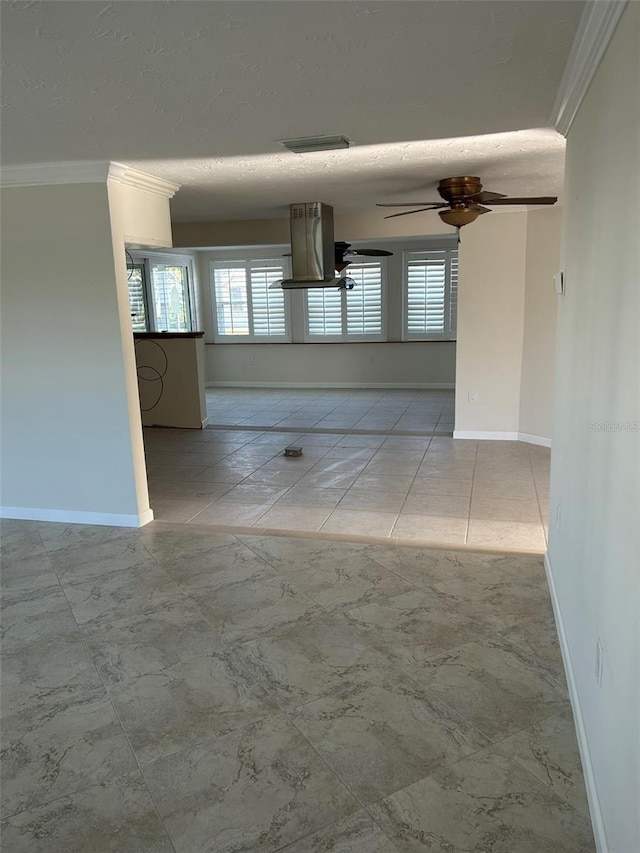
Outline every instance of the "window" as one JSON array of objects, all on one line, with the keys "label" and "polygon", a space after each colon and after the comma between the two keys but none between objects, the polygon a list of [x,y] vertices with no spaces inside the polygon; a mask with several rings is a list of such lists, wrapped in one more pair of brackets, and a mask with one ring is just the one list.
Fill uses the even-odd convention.
[{"label": "window", "polygon": [[151,284],[156,330],[161,331],[183,332],[191,330],[191,317],[189,297],[189,283],[187,266],[151,262]]},{"label": "window", "polygon": [[438,250],[410,251],[405,253],[405,290],[404,337],[408,340],[456,340],[456,322],[458,270],[458,252],[456,247]]},{"label": "window", "polygon": [[148,323],[146,303],[146,295],[144,271],[144,263],[136,263],[128,269],[128,277],[129,299],[133,331],[148,331]]},{"label": "window", "polygon": [[307,315],[307,340],[321,339],[334,341],[347,340],[384,340],[383,305],[383,264],[377,261],[349,265],[344,274],[356,281],[353,290],[333,288],[311,288],[306,291]]},{"label": "window", "polygon": [[211,280],[216,340],[270,342],[275,340],[288,341],[289,337],[287,305],[284,292],[280,288],[270,289],[270,285],[286,276],[282,261],[278,260],[248,260],[211,262]]},{"label": "window", "polygon": [[134,263],[128,273],[129,298],[133,331],[153,331],[184,332],[193,330],[193,314],[191,306],[191,263],[182,259],[165,257],[157,258],[133,256]]}]

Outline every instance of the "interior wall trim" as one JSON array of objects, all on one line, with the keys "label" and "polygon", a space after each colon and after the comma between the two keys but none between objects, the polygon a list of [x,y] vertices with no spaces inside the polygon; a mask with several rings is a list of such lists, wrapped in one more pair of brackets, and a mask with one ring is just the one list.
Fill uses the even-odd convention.
[{"label": "interior wall trim", "polygon": [[544,564],[550,593],[561,652],[567,681],[570,700],[572,708],[578,744],[583,768],[584,778],[597,852],[598,853],[609,853],[609,848],[607,843],[603,817],[594,774],[589,744],[567,638],[562,618],[562,614],[555,584],[551,562],[547,551],[544,556]]},{"label": "interior wall trim", "polygon": [[513,441],[520,441],[550,448],[552,443],[551,439],[541,436],[517,432],[491,431],[477,431],[455,430],[453,434],[454,439],[494,440]]},{"label": "interior wall trim", "polygon": [[341,383],[333,382],[329,383],[311,382],[306,383],[298,382],[244,381],[207,381],[204,386],[209,387],[267,388],[298,389],[363,389],[381,389],[450,390],[455,388],[454,383],[379,383],[349,382]]},{"label": "interior wall trim", "polygon": [[585,8],[572,44],[549,121],[561,135],[567,136],[572,123],[627,4],[628,0],[591,0]]},{"label": "interior wall trim", "polygon": [[3,167],[0,179],[0,185],[4,187],[18,187],[55,185],[114,182],[127,185],[163,196],[171,199],[180,187],[179,185],[119,163],[106,161],[87,162],[83,161],[68,161],[8,166]]},{"label": "interior wall trim", "polygon": [[0,510],[0,518],[24,520],[82,524],[91,525],[126,527],[140,528],[153,520],[153,510],[149,509],[139,514],[121,514],[52,509],[2,506]]},{"label": "interior wall trim", "polygon": [[524,442],[549,448],[553,445],[551,439],[547,437],[524,433],[518,432],[518,440]]},{"label": "interior wall trim", "polygon": [[453,439],[491,440],[510,441],[518,441],[519,437],[519,433],[515,432],[501,431],[486,431],[464,430],[454,430]]}]

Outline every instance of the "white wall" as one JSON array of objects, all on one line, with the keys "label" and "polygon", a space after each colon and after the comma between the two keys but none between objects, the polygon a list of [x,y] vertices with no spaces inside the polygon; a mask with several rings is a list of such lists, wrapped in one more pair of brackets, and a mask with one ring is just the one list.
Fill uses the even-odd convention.
[{"label": "white wall", "polygon": [[557,310],[558,298],[554,292],[553,275],[559,270],[562,210],[558,208],[531,210],[527,215],[527,231],[523,343],[519,422],[519,433],[526,435],[550,440],[552,435],[553,390],[554,386]]},{"label": "white wall", "polygon": [[142,429],[142,424],[134,342],[131,332],[131,319],[125,251],[125,244],[140,242],[148,245],[171,246],[172,239],[169,204],[166,197],[125,184],[110,181],[107,185],[115,277],[115,289],[117,296],[119,331],[124,367],[124,389],[126,395],[129,433],[125,440],[131,444],[131,462],[135,486],[138,519],[151,521]]},{"label": "white wall", "polygon": [[[508,438],[551,443],[552,421],[556,324],[556,299],[553,288],[553,275],[560,267],[561,210],[555,208],[483,216],[463,231],[460,249],[460,269],[456,382],[456,437]],[[470,392],[475,394],[475,402],[469,399]]]},{"label": "white wall", "polygon": [[[640,851],[640,671],[639,648],[640,600],[640,552],[638,540],[640,498],[639,401],[640,163],[640,113],[638,107],[640,3],[629,3],[568,135],[566,170],[564,258],[566,293],[559,305],[554,436],[551,483],[551,517],[560,521],[550,526],[549,571],[573,694],[573,700],[599,848],[614,853]],[[602,686],[596,680],[596,644],[599,638],[604,652]],[[599,431],[597,424],[623,424]]]},{"label": "white wall", "polygon": [[[519,429],[524,309],[527,212],[489,214],[481,217],[472,225],[463,229],[460,256],[456,385],[456,435],[476,432],[517,435]],[[476,393],[476,402],[470,402],[469,393]]]},{"label": "white wall", "polygon": [[303,344],[239,345],[230,344],[206,346],[207,380],[212,384],[271,384],[313,387],[331,386],[336,387],[418,387],[453,388],[455,368],[455,344],[447,342],[410,342],[406,343]]},{"label": "white wall", "polygon": [[[124,223],[132,221],[131,193],[112,192],[104,183],[4,188],[2,195],[2,453],[1,512],[4,516],[136,525],[150,519],[146,482],[124,256]],[[142,220],[134,231],[145,240],[165,240],[169,224],[168,199],[154,194],[152,205],[164,206],[164,216],[150,217],[151,228]],[[138,207],[146,216],[150,207],[145,202]]]},{"label": "white wall", "polygon": [[172,235],[169,206],[165,197],[129,184],[110,181],[108,185],[111,210],[116,213],[118,238],[122,238],[126,244],[140,244],[145,246],[172,247]]},{"label": "white wall", "polygon": [[[207,247],[227,247],[261,245],[289,245],[290,235],[289,219],[274,219],[173,223],[173,246],[190,248]],[[377,240],[387,238],[415,238],[445,234],[449,236],[455,233],[451,228],[443,225],[437,215],[431,214],[411,216],[385,220],[383,211],[340,214],[334,215],[335,239],[352,243],[359,240]]]}]

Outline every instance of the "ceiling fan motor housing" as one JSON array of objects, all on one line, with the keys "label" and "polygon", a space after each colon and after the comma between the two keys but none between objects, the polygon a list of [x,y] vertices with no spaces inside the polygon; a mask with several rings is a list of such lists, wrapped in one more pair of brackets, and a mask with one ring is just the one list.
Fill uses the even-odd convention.
[{"label": "ceiling fan motor housing", "polygon": [[471,176],[462,176],[444,179],[439,182],[438,189],[440,196],[448,202],[474,195],[482,191],[482,185],[479,177]]}]

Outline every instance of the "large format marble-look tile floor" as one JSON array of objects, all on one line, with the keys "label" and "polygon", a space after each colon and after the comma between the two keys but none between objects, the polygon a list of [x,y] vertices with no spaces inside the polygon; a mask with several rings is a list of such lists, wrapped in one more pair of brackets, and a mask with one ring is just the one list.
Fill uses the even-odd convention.
[{"label": "large format marble-look tile floor", "polygon": [[2,522],[2,847],[12,853],[465,853],[587,853],[594,849],[574,731],[541,559],[535,556],[430,550],[389,544],[222,534],[183,525],[152,524],[138,531],[26,522]]}]

